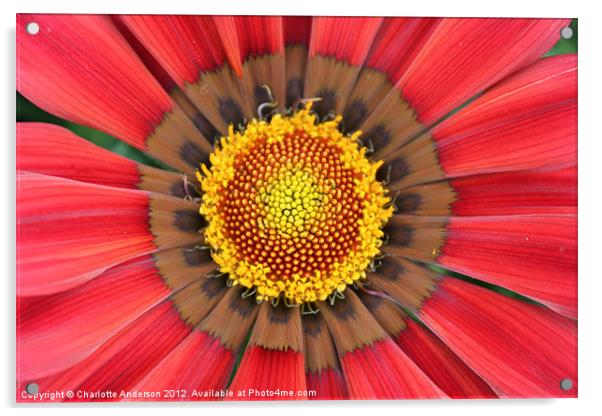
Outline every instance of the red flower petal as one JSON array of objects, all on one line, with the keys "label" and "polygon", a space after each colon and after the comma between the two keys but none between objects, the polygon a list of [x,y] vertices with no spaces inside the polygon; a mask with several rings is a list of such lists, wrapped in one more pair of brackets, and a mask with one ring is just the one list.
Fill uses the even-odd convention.
[{"label": "red flower petal", "polygon": [[[187,344],[186,338],[196,324],[205,318],[211,312],[205,323],[209,322],[216,313],[223,314],[224,308],[213,308],[221,293],[212,293],[213,298],[207,295],[199,297],[192,295],[196,291],[207,291],[206,282],[217,279],[198,278],[179,282],[180,286],[173,286],[174,280],[166,282],[173,291],[171,296],[136,319],[132,324],[100,346],[95,352],[86,359],[63,373],[37,381],[40,386],[40,391],[71,390],[83,390],[94,393],[98,391],[129,391],[136,390],[138,382],[159,383],[152,375],[156,373],[155,367],[162,368],[182,351],[183,346]],[[196,302],[195,316],[188,315],[188,307],[185,292]],[[218,347],[223,344],[225,348],[232,348],[233,338],[221,338],[214,346]],[[245,318],[236,320],[242,332],[247,333],[250,325],[245,325]],[[97,397],[89,400],[119,400],[119,397]],[[232,296],[224,296],[220,305],[225,301],[227,306]],[[208,363],[204,364],[202,372],[208,369]],[[76,397],[75,400],[86,401],[85,398]],[[156,257],[165,252],[160,252],[152,259],[157,262]],[[206,374],[210,379],[217,374]],[[177,364],[189,365],[190,361]],[[173,388],[165,383],[164,388]],[[217,366],[221,365],[222,361],[217,361]],[[209,358],[206,354],[200,358]],[[233,294],[234,290],[227,293]]]},{"label": "red flower petal", "polygon": [[[211,148],[209,142],[186,115],[180,107],[174,103],[150,73],[107,16],[77,15],[18,15],[18,33],[19,37],[17,87],[25,96],[44,109],[67,119],[102,130],[118,137],[180,171],[193,175],[199,163],[207,162]],[[40,25],[40,31],[35,37],[26,33],[25,25],[33,19]]]},{"label": "red flower petal", "polygon": [[235,361],[233,353],[222,345],[219,339],[213,337],[205,332],[194,330],[136,385],[134,389],[140,391],[160,391],[164,389],[175,390],[185,390],[189,393],[185,396],[173,397],[172,400],[215,400],[217,397],[194,398],[190,396],[193,390],[205,391],[221,389],[225,387]]},{"label": "red flower petal", "polygon": [[[285,398],[251,393],[251,391],[258,393],[263,391],[272,392],[279,390],[291,392],[286,399],[302,400],[308,398],[297,395],[297,391],[306,391],[306,381],[304,368],[303,345],[303,338],[301,324],[301,314],[298,308],[288,308],[282,305],[274,307],[265,301],[259,308],[257,318],[244,354],[230,387],[234,392],[233,400],[272,400]],[[238,396],[239,391],[250,392],[246,397]]]},{"label": "red flower petal", "polygon": [[310,41],[312,22],[312,17],[306,16],[283,16],[284,42],[286,46],[299,44],[308,46]]},{"label": "red flower petal", "polygon": [[440,398],[446,397],[444,393],[413,363],[411,359],[400,350],[390,338],[386,338],[373,344],[346,354],[341,359],[341,364],[348,386],[351,397],[359,399]]},{"label": "red flower petal", "polygon": [[441,164],[447,176],[465,175],[483,172],[539,168],[566,167],[576,164],[577,111],[576,56],[566,55],[542,60],[503,82],[433,129],[433,136],[436,142]]},{"label": "red flower petal", "polygon": [[515,215],[538,214],[577,214],[577,168],[573,167],[555,171],[523,171],[483,174],[433,182],[400,189],[395,203],[398,214],[410,214],[426,216],[446,216],[451,214],[457,216]]},{"label": "red flower petal", "polygon": [[176,86],[176,82],[173,79],[163,67],[150,52],[138,39],[121,18],[124,17],[121,15],[111,15],[111,20],[112,22],[135,52],[154,77],[160,84],[164,90],[171,93]]},{"label": "red flower petal", "polygon": [[304,96],[305,76],[307,61],[308,49],[310,42],[312,27],[312,17],[306,16],[284,16],[283,22],[285,53],[285,84],[286,82],[284,107],[287,108],[296,106]]},{"label": "red flower petal", "polygon": [[462,130],[474,130],[491,121],[494,116],[505,120],[505,117],[518,117],[526,113],[541,111],[557,106],[567,101],[575,101],[577,97],[577,55],[558,55],[541,59],[512,75],[488,90],[481,96],[457,113],[437,126],[435,130],[449,134],[454,134]]},{"label": "red flower petal", "polygon": [[[358,130],[362,131],[362,139],[366,144],[371,143],[375,150],[375,160],[380,159],[382,155],[400,146],[408,139],[422,130],[413,111],[399,94],[399,90],[393,87],[409,66],[440,20],[431,18],[395,18],[384,19],[374,39],[362,68],[353,83],[353,89],[342,112],[344,131],[349,132]],[[336,72],[339,65],[335,64],[331,72]]]},{"label": "red flower petal", "polygon": [[529,216],[479,217],[451,217],[447,229],[446,241],[438,258],[439,263],[451,269],[512,290],[537,300],[549,306],[556,311],[571,317],[576,317],[577,311],[577,218],[573,215],[534,215]]},{"label": "red flower petal", "polygon": [[[138,382],[154,368],[185,339],[192,329],[182,318],[171,302],[165,302],[158,307],[163,311],[148,329],[139,333],[135,338],[105,361],[102,366],[92,373],[83,383],[78,386],[78,390],[91,392],[108,390],[117,392],[124,391],[132,391]],[[165,386],[166,389],[172,386]]]},{"label": "red flower petal", "polygon": [[184,196],[182,186],[175,186],[183,183],[181,176],[175,173],[144,166],[95,145],[83,139],[66,129],[55,125],[40,123],[17,123],[17,170],[21,170],[103,185],[137,189],[146,189],[171,193],[175,192],[180,196]]},{"label": "red flower petal", "polygon": [[[543,307],[526,303],[453,278],[444,278],[431,298],[426,301],[419,314],[420,318],[475,371],[486,380],[501,397],[575,397],[577,393],[577,328],[575,322],[554,313]],[[567,377],[575,383],[575,387],[569,391],[560,390],[560,381]]]},{"label": "red flower petal", "polygon": [[[284,47],[284,39],[283,18],[279,16],[235,16],[235,20],[242,67],[241,86],[243,96],[246,100],[246,112],[247,118],[256,116],[258,106],[264,103],[277,102],[279,111],[283,112],[286,94],[286,62]],[[268,86],[270,93],[266,89],[262,86]]]},{"label": "red flower petal", "polygon": [[303,349],[305,370],[307,386],[308,390],[313,390],[316,394],[307,397],[310,399],[315,399],[319,400],[323,399],[338,400],[348,398],[347,390],[343,375],[341,371],[336,349],[324,318],[319,314],[302,314],[303,340]]},{"label": "red flower petal", "polygon": [[151,257],[146,256],[122,264],[109,270],[86,284],[66,292],[44,297],[37,297],[19,310],[17,325],[18,354],[17,379],[25,381],[47,376],[65,369],[89,356],[96,348],[146,311],[168,296],[170,291],[155,268]]},{"label": "red flower petal", "polygon": [[[235,395],[234,400],[276,400],[280,399],[297,400],[307,399],[307,397],[297,396],[297,392],[307,390],[302,353],[291,349],[280,351],[256,346],[252,346],[246,350],[232,383],[229,388]],[[277,390],[293,393],[287,397],[276,397],[269,394]],[[249,392],[247,396],[243,397],[236,396],[239,391]],[[261,392],[267,392],[268,395],[262,395]]]},{"label": "red flower petal", "polygon": [[[422,326],[415,323],[399,305],[404,304],[404,292],[411,288],[411,284],[404,284],[399,279],[403,274],[414,278],[417,274],[408,269],[399,269],[395,271],[391,269],[392,264],[388,263],[389,272],[387,277],[370,274],[371,282],[370,289],[365,287],[358,293],[363,303],[401,349],[419,368],[432,381],[447,394],[454,398],[479,397],[497,397],[484,381],[477,375],[443,343],[433,334]],[[379,291],[379,287],[389,287],[388,292],[394,297],[386,301],[386,293]],[[413,266],[413,270],[422,273],[421,266]],[[399,263],[400,268],[406,267]]]},{"label": "red flower petal", "polygon": [[19,173],[17,177],[18,182],[17,205],[17,253],[18,275],[17,294],[24,296],[40,295],[65,290],[92,278],[108,268],[133,257],[152,252],[156,249],[148,224],[149,198],[146,193],[118,188],[110,188],[30,173]]},{"label": "red flower petal", "polygon": [[198,243],[202,237],[197,233],[203,224],[196,204],[181,199],[134,190],[108,187],[26,172],[19,172],[17,176],[17,257],[18,274],[17,293],[21,296],[33,296],[53,293],[68,289],[93,278],[109,268],[134,257],[173,247]]},{"label": "red flower petal", "polygon": [[558,213],[571,213],[576,214],[577,202],[577,168],[570,168],[553,172],[543,172],[527,171],[471,176],[450,181],[456,194],[456,200],[452,206],[452,214],[460,216],[502,215]]},{"label": "red flower petal", "polygon": [[428,133],[423,135],[391,152],[385,152],[386,158],[384,168],[393,168],[390,186],[396,188],[440,180],[444,177],[456,177],[487,173],[534,169],[557,170],[575,166],[577,146],[577,109],[576,64],[575,57],[566,55],[543,59],[519,72],[485,93],[473,102],[435,127]]},{"label": "red flower petal", "polygon": [[234,16],[236,24],[238,41],[241,58],[243,62],[251,56],[261,56],[265,54],[284,54],[284,47],[283,18],[279,16]]},{"label": "red flower petal", "polygon": [[17,123],[17,170],[27,171],[104,185],[131,188],[135,188],[140,179],[136,163],[130,160],[108,151],[80,138],[65,128],[54,125],[42,123]]},{"label": "red flower petal", "polygon": [[553,46],[560,37],[560,30],[569,23],[569,19],[500,19],[482,18],[458,19],[454,18],[443,20],[436,28],[399,82],[402,93],[416,111],[421,122],[428,125],[434,122],[456,107],[491,85],[539,58]]},{"label": "red flower petal", "polygon": [[180,86],[198,81],[201,72],[213,70],[222,65],[225,60],[225,54],[223,50],[218,30],[212,16],[179,16],[145,15],[125,15],[116,17],[120,22],[124,23],[127,27],[147,49],[176,82]]},{"label": "red flower petal", "polygon": [[[320,98],[314,104],[312,109],[319,117],[324,118],[331,112],[335,114],[344,112],[348,100],[357,81],[368,52],[382,22],[384,18],[364,17],[314,17],[312,23],[312,29],[308,55],[308,62],[305,72],[305,78],[303,84],[303,97],[315,97]],[[346,115],[346,119],[357,118]]]},{"label": "red flower petal", "polygon": [[[144,150],[146,138],[162,120],[163,115],[172,109],[173,103],[157,82],[152,77],[106,16],[78,15],[17,15],[18,55],[17,89],[26,97],[49,112],[82,124],[98,128],[122,139],[136,147]],[[32,20],[40,25],[40,31],[35,37],[26,33],[26,26]]]},{"label": "red flower petal", "polygon": [[[97,146],[77,136],[68,130],[58,126],[44,123],[28,123],[17,123],[17,170],[32,172],[102,185],[138,189],[171,195],[183,198],[187,196],[197,196],[198,192],[189,178],[171,171],[159,169],[138,163]],[[85,158],[80,157],[85,154]]]},{"label": "red flower petal", "polygon": [[308,396],[309,399],[320,400],[340,400],[348,398],[347,390],[343,375],[338,369],[328,368],[329,369],[324,369],[318,373],[312,372],[307,372],[306,377],[307,387],[308,391],[315,391],[316,395],[314,396]]},{"label": "red flower petal", "polygon": [[249,57],[254,56],[260,56],[266,54],[283,54],[284,50],[283,27],[282,17],[278,16],[214,16],[214,20],[216,24],[218,32],[222,40],[222,44],[231,67],[239,77],[243,76],[242,66]]},{"label": "red flower petal", "polygon": [[410,319],[405,319],[406,326],[395,340],[403,350],[424,372],[432,380],[447,394],[452,398],[492,398],[497,397],[488,385],[477,375],[448,347],[432,333]]},{"label": "red flower petal", "polygon": [[398,81],[412,63],[418,53],[433,31],[441,20],[440,18],[409,18],[387,17],[383,22],[370,49],[369,54],[364,65],[387,73],[390,82],[394,84]]},{"label": "red flower petal", "polygon": [[219,28],[218,34],[219,33],[224,51],[229,64],[238,77],[242,77],[242,60],[240,54],[240,48],[236,25],[235,16],[213,16],[213,19],[217,28]]},{"label": "red flower petal", "polygon": [[[89,357],[61,373],[40,379],[30,380],[18,378],[21,383],[17,390],[18,394],[25,389],[26,384],[32,381],[39,385],[39,392],[70,391],[76,391],[89,377],[100,369],[113,357],[125,349],[135,349],[138,341],[147,332],[152,332],[157,328],[157,324],[169,320],[165,318],[175,312],[170,302],[162,302],[134,321],[95,350]],[[21,401],[28,401],[20,397]]]},{"label": "red flower petal", "polygon": [[378,30],[382,23],[382,18],[364,17],[313,17],[312,29],[309,53],[310,58],[317,55],[332,57],[346,62],[353,66],[358,66],[362,64],[366,58],[370,47]]},{"label": "red flower petal", "polygon": [[350,398],[355,399],[433,398],[445,397],[445,395],[392,340],[353,290],[346,290],[344,299],[335,301],[334,306],[324,303],[319,305],[336,347],[347,386]]}]

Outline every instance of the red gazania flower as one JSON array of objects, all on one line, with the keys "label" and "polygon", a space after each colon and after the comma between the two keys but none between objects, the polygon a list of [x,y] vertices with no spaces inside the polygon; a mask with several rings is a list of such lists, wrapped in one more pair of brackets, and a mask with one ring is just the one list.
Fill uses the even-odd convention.
[{"label": "red gazania flower", "polygon": [[[23,390],[35,382],[41,393],[74,391],[60,400],[203,400],[220,398],[228,388],[239,399],[574,397],[577,393],[576,55],[541,58],[555,43],[567,19],[482,19],[172,16],[101,16],[21,15],[17,18],[18,90],[37,105],[58,116],[111,134],[173,168],[164,170],[140,164],[96,146],[59,127],[41,123],[17,124],[17,392],[19,401],[33,400]],[[25,32],[30,21],[40,25],[37,36]]]}]

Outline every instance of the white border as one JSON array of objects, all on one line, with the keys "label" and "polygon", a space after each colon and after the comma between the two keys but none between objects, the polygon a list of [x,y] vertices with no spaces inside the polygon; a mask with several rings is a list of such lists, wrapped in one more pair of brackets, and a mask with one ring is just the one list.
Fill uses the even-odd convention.
[{"label": "white border", "polygon": [[[82,1],[54,0],[50,2],[21,0],[16,4],[2,4],[3,48],[2,63],[3,81],[1,94],[5,104],[1,113],[3,130],[0,170],[3,174],[5,195],[1,206],[0,227],[2,235],[0,251],[2,258],[4,287],[2,301],[2,373],[0,377],[1,406],[7,409],[8,413],[58,415],[105,414],[109,411],[116,414],[143,412],[149,416],[169,413],[188,414],[229,414],[233,411],[247,415],[309,415],[325,413],[366,414],[376,407],[378,412],[397,414],[401,412],[417,412],[430,414],[495,416],[527,412],[550,415],[591,414],[600,409],[600,377],[602,373],[602,347],[600,325],[602,298],[602,269],[596,262],[602,245],[596,238],[596,231],[602,231],[602,199],[598,181],[602,177],[601,166],[602,118],[600,101],[602,97],[601,80],[601,16],[591,5],[595,2],[506,0],[499,2],[471,1],[466,0],[414,1],[370,0],[363,2],[324,0],[303,0],[299,1],[273,0],[238,1],[148,0],[141,2],[118,0],[94,0]],[[579,289],[579,344],[579,400],[444,401],[366,402],[317,402],[298,404],[275,403],[263,404],[252,403],[236,404],[213,403],[201,404],[183,404],[174,409],[173,404],[90,406],[84,408],[72,406],[31,407],[14,405],[14,271],[14,214],[15,188],[14,184],[15,46],[15,16],[17,12],[87,13],[242,14],[371,15],[434,16],[578,17],[579,21],[579,211],[580,218],[579,251],[580,284]]]}]

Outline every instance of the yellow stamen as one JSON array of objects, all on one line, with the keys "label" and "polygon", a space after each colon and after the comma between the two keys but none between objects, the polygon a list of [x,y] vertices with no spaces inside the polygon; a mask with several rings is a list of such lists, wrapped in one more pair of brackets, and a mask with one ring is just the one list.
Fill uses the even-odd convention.
[{"label": "yellow stamen", "polygon": [[203,165],[197,174],[203,193],[200,211],[209,222],[204,235],[214,250],[213,257],[222,272],[228,273],[234,284],[256,289],[256,296],[259,301],[270,300],[283,296],[292,304],[324,300],[336,291],[341,292],[350,284],[365,277],[365,271],[374,257],[380,253],[382,233],[381,229],[391,215],[390,199],[382,185],[376,179],[376,172],[382,162],[370,163],[357,141],[360,132],[344,136],[337,128],[342,118],[317,124],[309,105],[291,116],[275,115],[269,122],[252,120],[242,134],[231,128],[210,158],[211,168]]}]

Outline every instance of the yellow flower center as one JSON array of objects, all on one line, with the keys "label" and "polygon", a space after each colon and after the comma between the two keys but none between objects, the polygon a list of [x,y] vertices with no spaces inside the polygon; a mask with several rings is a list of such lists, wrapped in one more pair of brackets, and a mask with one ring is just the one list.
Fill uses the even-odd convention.
[{"label": "yellow flower center", "polygon": [[298,168],[289,169],[292,164],[287,166],[278,173],[272,182],[258,190],[259,206],[263,208],[263,218],[258,224],[261,230],[272,229],[278,230],[279,234],[293,238],[303,235],[307,235],[307,229],[321,214],[320,209],[326,198],[326,192],[311,172]]},{"label": "yellow flower center", "polygon": [[343,292],[347,285],[365,277],[365,272],[373,258],[379,254],[383,234],[381,229],[392,214],[389,198],[384,188],[376,179],[376,172],[382,162],[370,163],[356,140],[360,132],[344,136],[337,128],[342,118],[317,124],[309,105],[291,116],[275,115],[269,122],[252,120],[241,134],[230,127],[228,137],[223,137],[210,159],[211,167],[202,166],[198,176],[203,192],[200,212],[207,220],[205,239],[213,249],[213,257],[222,272],[229,274],[232,284],[255,290],[257,301],[274,300],[283,297],[290,305],[324,300],[336,292]]}]

